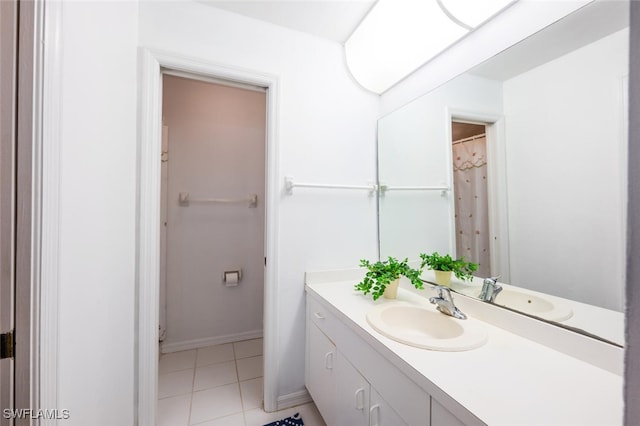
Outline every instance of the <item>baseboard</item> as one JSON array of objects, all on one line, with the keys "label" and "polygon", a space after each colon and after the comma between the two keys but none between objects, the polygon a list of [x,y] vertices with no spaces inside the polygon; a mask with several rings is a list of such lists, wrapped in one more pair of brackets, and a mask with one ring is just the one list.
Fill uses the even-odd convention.
[{"label": "baseboard", "polygon": [[254,330],[251,331],[226,335],[185,341],[173,342],[169,343],[165,342],[161,342],[160,349],[162,353],[168,353],[194,349],[221,344],[235,342],[263,337],[263,330]]},{"label": "baseboard", "polygon": [[307,390],[304,390],[277,397],[277,411],[281,410],[304,404],[312,401],[312,400]]}]

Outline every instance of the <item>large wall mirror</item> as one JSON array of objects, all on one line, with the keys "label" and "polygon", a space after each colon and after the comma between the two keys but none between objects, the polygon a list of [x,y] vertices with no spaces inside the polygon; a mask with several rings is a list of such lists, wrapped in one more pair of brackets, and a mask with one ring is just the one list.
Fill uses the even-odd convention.
[{"label": "large wall mirror", "polygon": [[416,100],[381,118],[378,123],[379,211],[380,256],[417,259],[418,253],[445,252],[480,264],[477,278],[470,282],[454,281],[451,289],[477,298],[484,277],[500,275],[504,288],[494,303],[623,345],[627,168],[628,2],[594,2]]}]

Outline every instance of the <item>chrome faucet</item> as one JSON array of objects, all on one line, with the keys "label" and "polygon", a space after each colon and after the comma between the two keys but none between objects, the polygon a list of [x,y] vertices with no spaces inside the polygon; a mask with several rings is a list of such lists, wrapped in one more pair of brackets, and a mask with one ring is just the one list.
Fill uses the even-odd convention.
[{"label": "chrome faucet", "polygon": [[496,297],[502,290],[504,288],[497,283],[499,276],[495,277],[489,278],[484,278],[481,294],[480,292],[479,298],[485,302],[494,303]]},{"label": "chrome faucet", "polygon": [[438,291],[438,297],[432,297],[428,300],[432,303],[437,305],[437,309],[442,313],[453,317],[461,320],[467,319],[467,316],[456,307],[454,303],[453,298],[449,289],[449,288],[441,286],[434,286]]}]

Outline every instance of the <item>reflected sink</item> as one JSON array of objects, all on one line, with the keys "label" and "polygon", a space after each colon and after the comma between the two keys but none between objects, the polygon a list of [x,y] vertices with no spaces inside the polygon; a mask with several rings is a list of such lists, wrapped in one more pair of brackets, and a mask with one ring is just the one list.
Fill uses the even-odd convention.
[{"label": "reflected sink", "polygon": [[391,339],[411,346],[439,351],[463,351],[473,349],[483,345],[487,339],[486,330],[479,323],[472,319],[464,320],[459,320],[441,313],[433,308],[407,304],[400,302],[387,302],[370,310],[367,314],[367,321],[376,331]]},{"label": "reflected sink", "polygon": [[534,316],[551,321],[562,321],[571,317],[573,313],[571,307],[555,300],[545,298],[545,297],[511,288],[504,288],[496,297],[494,304],[507,307]]}]

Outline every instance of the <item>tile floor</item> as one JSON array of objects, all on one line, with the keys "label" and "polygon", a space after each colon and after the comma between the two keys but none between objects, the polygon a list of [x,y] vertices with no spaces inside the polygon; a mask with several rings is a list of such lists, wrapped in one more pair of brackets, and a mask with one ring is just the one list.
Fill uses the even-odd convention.
[{"label": "tile floor", "polygon": [[161,355],[159,366],[157,426],[260,426],[292,415],[299,411],[306,426],[326,426],[313,403],[306,404],[274,413],[266,413],[262,408],[263,380],[262,338]]}]

